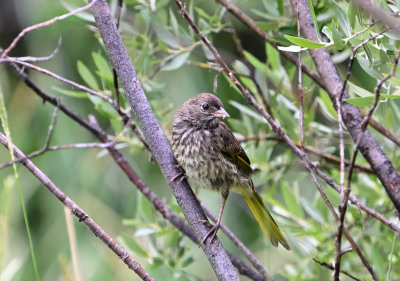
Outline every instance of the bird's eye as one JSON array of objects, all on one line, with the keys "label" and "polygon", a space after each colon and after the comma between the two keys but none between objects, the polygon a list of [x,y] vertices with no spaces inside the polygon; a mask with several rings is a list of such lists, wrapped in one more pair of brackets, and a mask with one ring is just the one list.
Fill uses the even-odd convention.
[{"label": "bird's eye", "polygon": [[209,104],[208,103],[204,103],[203,105],[202,103],[202,107],[204,110],[208,110],[209,108]]}]

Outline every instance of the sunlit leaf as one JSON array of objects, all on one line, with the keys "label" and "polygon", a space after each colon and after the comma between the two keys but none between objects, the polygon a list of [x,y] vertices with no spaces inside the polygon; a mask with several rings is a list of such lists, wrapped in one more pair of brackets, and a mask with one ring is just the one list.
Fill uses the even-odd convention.
[{"label": "sunlit leaf", "polygon": [[321,48],[326,46],[326,44],[324,43],[320,43],[309,40],[304,38],[287,35],[284,35],[284,37],[292,43],[298,46],[309,49],[316,49]]},{"label": "sunlit leaf", "polygon": [[123,244],[127,246],[128,248],[129,249],[135,253],[136,255],[147,258],[148,257],[148,253],[133,239],[125,235],[122,235],[119,237]]},{"label": "sunlit leaf", "polygon": [[346,35],[346,36],[350,36],[351,34],[351,29],[350,25],[349,20],[346,13],[344,11],[337,3],[336,1],[332,0],[331,2],[334,8],[334,11],[337,19],[339,23],[339,25]]},{"label": "sunlit leaf", "polygon": [[80,61],[78,61],[77,64],[77,68],[79,73],[81,77],[90,88],[95,90],[99,90],[98,85],[96,79],[89,69],[89,68]]},{"label": "sunlit leaf", "polygon": [[179,54],[173,59],[165,65],[162,68],[163,71],[169,71],[177,69],[183,65],[187,60],[189,58],[190,52],[186,52]]}]

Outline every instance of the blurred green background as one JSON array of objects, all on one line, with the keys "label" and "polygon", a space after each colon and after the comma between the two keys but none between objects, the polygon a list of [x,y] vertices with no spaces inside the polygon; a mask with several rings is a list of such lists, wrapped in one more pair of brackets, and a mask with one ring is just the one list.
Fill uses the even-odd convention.
[{"label": "blurred green background", "polygon": [[[106,232],[123,244],[156,280],[217,280],[211,268],[199,247],[181,235],[157,213],[130,182],[103,149],[69,149],[49,152],[32,160],[55,184],[90,215]],[[279,141],[247,141],[243,146],[257,171],[253,179],[257,187],[292,246],[292,252],[273,247],[265,241],[257,224],[241,198],[233,193],[229,198],[222,221],[253,251],[276,280],[329,280],[332,272],[315,263],[312,258],[327,262],[333,262],[336,224],[299,160]],[[174,112],[184,101],[200,92],[212,92],[217,78],[218,93],[231,117],[226,121],[240,138],[248,136],[272,136],[273,132],[222,74],[216,78],[216,71],[195,66],[196,62],[210,62],[206,52],[180,15],[173,1],[142,1],[128,0],[123,7],[120,31],[153,109],[169,139]],[[73,280],[71,255],[63,206],[22,166],[18,164],[19,184],[15,179],[11,166],[0,170],[0,196],[1,222],[0,260],[1,280],[35,280],[17,186],[21,187],[26,207],[41,280]],[[297,72],[293,65],[278,57],[263,41],[232,17],[214,1],[187,1],[187,8],[203,31],[238,73],[245,74],[241,81],[254,93],[256,86],[246,75],[255,75],[275,117],[292,139],[299,141],[299,105],[295,88]],[[96,62],[107,62],[105,51],[88,10],[25,35],[10,56],[49,56],[62,38],[60,47],[53,59],[37,64],[64,77],[112,96],[112,80],[109,67],[100,68]],[[6,64],[0,64],[0,82],[5,100],[9,126],[14,143],[25,153],[41,149],[45,142],[54,107],[35,96]],[[398,246],[394,232],[351,207],[347,216],[347,224],[381,280],[397,280],[400,276]],[[77,245],[81,280],[140,280],[98,239],[84,225],[73,218]],[[0,2],[0,48],[6,48],[23,28],[65,13],[72,8],[85,5],[84,1],[13,0]],[[326,93],[305,76],[305,142],[321,151],[338,155],[337,121]],[[117,135],[123,129],[118,117],[71,87],[35,71],[27,70],[31,79],[48,94],[56,96],[85,119],[92,113],[109,135]],[[265,1],[236,1],[242,10],[256,19],[278,41],[287,44],[282,34],[296,35],[296,24],[288,1]],[[168,186],[156,165],[149,161],[149,154],[132,133],[126,133],[121,151],[141,178],[168,205],[181,215]],[[353,194],[397,223],[391,203],[376,177],[357,172],[353,178]],[[51,145],[98,142],[93,136],[59,111]],[[397,102],[390,100],[379,105],[375,117],[392,131],[399,133],[400,115]],[[328,1],[319,1],[314,5],[321,25],[326,24],[344,37],[335,16],[341,12]],[[357,61],[351,82],[372,92],[377,81]],[[355,253],[344,255],[342,268],[367,281],[369,277]],[[214,213],[218,212],[221,196],[201,189],[197,195]],[[399,149],[379,134],[375,134],[398,169]],[[323,170],[337,180],[339,175],[337,166],[312,155],[312,160],[321,161]],[[244,257],[220,231],[218,235],[227,249],[242,258]],[[331,48],[331,53],[345,57],[337,65],[344,73],[349,53]],[[339,204],[338,195],[327,186],[326,191],[334,206]],[[240,39],[242,46],[249,54],[245,59],[233,42],[236,37]],[[9,161],[10,156],[4,148],[0,148],[0,164]],[[346,158],[351,156],[352,140],[346,135]],[[384,42],[386,50],[398,43],[390,38]],[[268,69],[263,73],[254,63],[257,59]],[[284,14],[276,14],[278,2],[284,4]],[[340,2],[340,9],[349,13],[350,5]],[[369,33],[348,44],[345,49],[361,41]],[[354,33],[363,28],[360,22],[354,25]],[[114,14],[117,1],[110,1]],[[359,156],[358,164],[366,165],[365,161]],[[305,53],[304,62],[310,64],[310,59]],[[388,61],[393,57],[387,52]],[[344,248],[350,245],[344,240]]]}]

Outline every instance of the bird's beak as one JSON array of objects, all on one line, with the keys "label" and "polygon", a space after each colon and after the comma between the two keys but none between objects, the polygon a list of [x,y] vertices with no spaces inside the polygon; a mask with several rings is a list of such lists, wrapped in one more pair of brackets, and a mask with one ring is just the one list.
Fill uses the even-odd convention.
[{"label": "bird's beak", "polygon": [[215,117],[224,119],[230,117],[230,116],[225,110],[222,106],[220,109],[216,111],[211,113],[211,115],[215,116]]}]

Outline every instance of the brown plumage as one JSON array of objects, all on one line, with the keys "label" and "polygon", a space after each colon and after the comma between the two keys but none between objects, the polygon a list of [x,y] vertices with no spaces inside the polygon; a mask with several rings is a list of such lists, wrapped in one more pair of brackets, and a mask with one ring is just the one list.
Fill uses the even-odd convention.
[{"label": "brown plumage", "polygon": [[220,192],[223,198],[218,220],[203,240],[203,244],[211,235],[211,241],[215,236],[219,227],[225,203],[230,190],[242,195],[260,226],[265,236],[269,238],[273,245],[277,246],[280,242],[286,249],[290,249],[288,243],[280,231],[276,223],[266,208],[260,197],[255,191],[251,176],[253,172],[248,157],[231,131],[220,119],[229,117],[220,100],[214,95],[207,93],[201,93],[185,102],[176,113],[172,131],[172,146],[176,159],[186,172],[186,176],[193,180],[194,184],[198,187],[206,188]]}]

